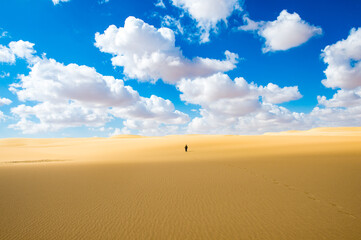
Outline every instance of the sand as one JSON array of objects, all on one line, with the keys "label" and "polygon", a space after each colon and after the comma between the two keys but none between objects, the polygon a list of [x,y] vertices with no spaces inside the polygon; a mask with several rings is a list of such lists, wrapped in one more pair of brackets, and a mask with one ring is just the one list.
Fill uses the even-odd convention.
[{"label": "sand", "polygon": [[[119,136],[110,138],[58,139],[0,139],[0,239],[266,239],[318,239],[361,239],[361,128],[344,128],[339,129],[319,129],[305,132],[290,132],[257,136],[217,136],[195,135],[156,137]],[[190,147],[188,153],[183,152],[185,143]]]}]

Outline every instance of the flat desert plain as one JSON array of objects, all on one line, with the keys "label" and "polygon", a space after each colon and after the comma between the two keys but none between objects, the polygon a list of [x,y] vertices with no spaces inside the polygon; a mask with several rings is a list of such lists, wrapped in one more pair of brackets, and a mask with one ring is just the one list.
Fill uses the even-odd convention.
[{"label": "flat desert plain", "polygon": [[[51,139],[0,139],[0,239],[266,239],[300,239],[304,240],[319,239],[361,239],[361,128],[322,128],[303,132],[295,131],[254,136],[211,135],[191,135],[156,137],[122,136],[107,138]],[[189,151],[185,153],[184,144],[189,145]]]}]

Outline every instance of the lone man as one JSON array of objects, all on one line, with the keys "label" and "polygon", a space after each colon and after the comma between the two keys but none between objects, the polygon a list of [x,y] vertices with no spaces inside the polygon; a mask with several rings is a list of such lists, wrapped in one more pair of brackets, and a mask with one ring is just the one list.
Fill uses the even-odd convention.
[{"label": "lone man", "polygon": [[184,149],[185,147],[185,152],[187,152],[188,148],[188,146],[186,144],[185,146]]}]

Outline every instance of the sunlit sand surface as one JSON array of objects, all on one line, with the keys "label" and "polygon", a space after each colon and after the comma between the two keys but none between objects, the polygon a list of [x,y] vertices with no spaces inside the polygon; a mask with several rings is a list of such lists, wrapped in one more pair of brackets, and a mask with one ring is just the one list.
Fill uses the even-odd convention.
[{"label": "sunlit sand surface", "polygon": [[[62,139],[0,139],[0,239],[267,239],[318,239],[356,239],[361,239],[361,128],[351,128],[327,129],[323,128],[302,132],[290,132],[257,136],[216,136],[194,135],[156,137],[119,136],[110,138]],[[185,143],[190,147],[188,153],[183,152]]]}]

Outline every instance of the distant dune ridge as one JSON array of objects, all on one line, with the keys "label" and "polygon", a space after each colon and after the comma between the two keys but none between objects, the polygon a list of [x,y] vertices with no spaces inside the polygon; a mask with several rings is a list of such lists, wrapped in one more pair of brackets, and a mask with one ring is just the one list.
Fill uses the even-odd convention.
[{"label": "distant dune ridge", "polygon": [[123,135],[115,135],[110,138],[141,138],[145,136],[135,135],[121,134]]},{"label": "distant dune ridge", "polygon": [[361,136],[361,127],[339,127],[335,128],[325,127],[321,128],[320,126],[320,128],[316,128],[304,131],[299,131],[295,130],[280,132],[275,132],[265,133],[265,135],[309,135],[322,136],[326,135],[333,136]]},{"label": "distant dune ridge", "polygon": [[[328,239],[361,239],[361,128],[319,128],[306,131],[292,131],[254,136],[204,135],[191,135],[156,137],[147,137],[123,135],[106,138],[22,139],[0,139],[0,239],[276,239]],[[186,143],[189,147],[188,152],[183,151]]]}]

